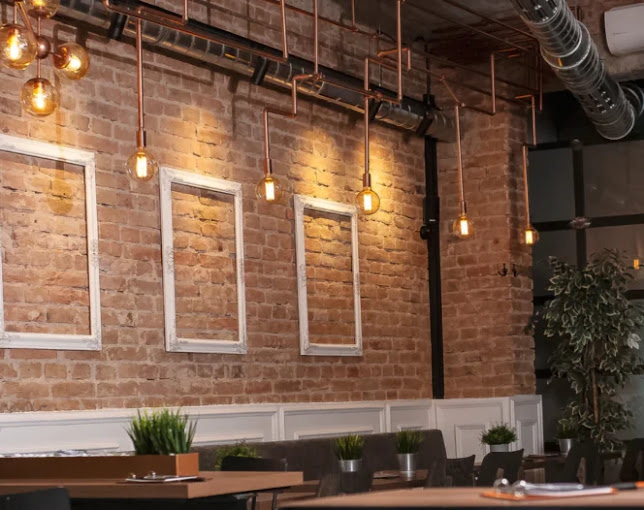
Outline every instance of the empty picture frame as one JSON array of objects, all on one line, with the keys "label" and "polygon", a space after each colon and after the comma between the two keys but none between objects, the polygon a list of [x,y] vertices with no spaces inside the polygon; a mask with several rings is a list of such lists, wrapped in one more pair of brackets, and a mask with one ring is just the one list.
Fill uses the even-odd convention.
[{"label": "empty picture frame", "polygon": [[[300,349],[301,355],[343,356],[362,356],[362,337],[358,246],[357,211],[354,206],[296,194],[294,198],[295,219],[296,255],[298,291],[298,306],[300,337]],[[309,334],[305,236],[304,227],[304,214],[306,209],[324,212],[349,217],[351,225],[351,258],[354,310],[355,335],[353,344],[329,344],[311,343]]]},{"label": "empty picture frame", "polygon": [[[246,305],[244,269],[243,215],[242,194],[242,184],[166,167],[160,167],[160,194],[163,276],[165,329],[166,351],[172,352],[222,353],[237,354],[245,354],[247,350]],[[173,217],[172,202],[172,184],[176,184],[233,195],[234,219],[235,253],[236,261],[235,265],[237,294],[238,332],[236,341],[226,340],[220,338],[204,339],[178,337],[176,312]]]},{"label": "empty picture frame", "polygon": [[2,264],[0,256],[0,348],[16,348],[70,350],[101,350],[101,326],[97,212],[95,165],[95,153],[50,143],[0,134],[0,151],[58,161],[83,167],[84,171],[86,228],[88,263],[89,324],[89,335],[71,334],[54,334],[30,332],[5,331],[4,308],[2,278]]}]

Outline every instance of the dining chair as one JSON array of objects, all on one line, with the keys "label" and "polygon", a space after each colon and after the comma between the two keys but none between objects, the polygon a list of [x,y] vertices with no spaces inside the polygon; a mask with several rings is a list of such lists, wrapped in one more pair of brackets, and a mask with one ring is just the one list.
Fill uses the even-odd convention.
[{"label": "dining chair", "polygon": [[625,454],[619,476],[621,482],[644,481],[644,438],[638,438],[628,441]]},{"label": "dining chair", "polygon": [[437,487],[447,487],[452,485],[452,478],[447,475],[446,471],[447,459],[443,458],[434,460],[430,465],[428,469],[424,484],[424,488]]},{"label": "dining chair", "polygon": [[492,486],[497,478],[506,478],[511,484],[517,481],[523,458],[523,449],[512,452],[493,452],[489,453],[483,458],[476,483],[477,486]]},{"label": "dining chair", "polygon": [[601,464],[599,450],[598,446],[592,441],[581,441],[574,444],[567,455],[563,468],[559,473],[554,470],[555,466],[546,465],[546,482],[550,483],[555,482],[581,483],[585,485],[596,484],[601,481]]},{"label": "dining chair", "polygon": [[474,472],[475,460],[475,455],[461,458],[451,458],[446,460],[446,475],[451,478],[451,486],[458,487],[471,487],[475,485],[475,476]]},{"label": "dining chair", "polygon": [[[274,471],[287,471],[287,463],[286,459],[265,458],[256,458],[244,457],[228,456],[222,459],[221,467],[221,471],[261,471],[265,472]],[[256,505],[257,493],[239,495],[240,498],[251,498],[251,510],[255,510]],[[277,506],[277,500],[280,490],[273,490],[271,510],[276,510]]]},{"label": "dining chair", "polygon": [[54,488],[45,490],[16,494],[0,496],[0,510],[70,510],[70,499],[67,490],[63,488]]},{"label": "dining chair", "polygon": [[323,476],[320,480],[316,494],[317,497],[326,497],[344,494],[353,494],[367,492],[371,490],[373,479],[373,472],[366,469],[355,472],[330,473]]}]

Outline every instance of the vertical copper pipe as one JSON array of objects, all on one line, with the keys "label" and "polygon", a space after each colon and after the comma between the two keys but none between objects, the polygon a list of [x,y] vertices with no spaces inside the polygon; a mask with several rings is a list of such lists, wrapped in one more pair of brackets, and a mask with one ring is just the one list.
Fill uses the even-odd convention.
[{"label": "vertical copper pipe", "polygon": [[543,111],[544,103],[543,80],[543,62],[540,57],[538,60],[538,83],[539,105],[539,111]]},{"label": "vertical copper pipe", "polygon": [[[364,140],[365,144],[364,151],[365,165],[364,169],[363,184],[366,187],[371,185],[370,166],[369,132],[369,97],[365,92],[364,99]],[[369,58],[365,58],[364,69],[364,89],[367,93],[370,89],[369,62]]]},{"label": "vertical copper pipe", "polygon": [[528,146],[524,144],[522,147],[523,167],[524,191],[525,214],[526,224],[526,228],[529,228],[531,224],[530,219],[529,187],[528,182]]},{"label": "vertical copper pipe", "polygon": [[532,125],[532,145],[535,146],[537,145],[536,118],[536,102],[535,97],[533,94],[531,97],[531,103]]},{"label": "vertical copper pipe", "polygon": [[[263,117],[264,139],[264,159],[268,161],[270,160],[270,148],[268,122],[268,115],[269,111],[266,107],[263,111]],[[270,173],[270,164],[265,167],[265,174]]]},{"label": "vertical copper pipe", "polygon": [[491,86],[492,108],[492,115],[495,115],[497,113],[496,96],[496,57],[494,51],[490,55],[490,74]]},{"label": "vertical copper pipe", "polygon": [[313,0],[314,24],[314,74],[319,74],[319,43],[318,20],[318,0]]},{"label": "vertical copper pipe", "polygon": [[464,194],[464,182],[462,162],[461,130],[460,127],[460,107],[458,103],[454,106],[455,112],[455,119],[457,152],[457,163],[458,181],[459,193],[460,209],[461,215],[466,215],[466,210]]},{"label": "vertical copper pipe", "polygon": [[283,58],[287,59],[289,55],[288,48],[287,34],[286,13],[286,0],[280,0],[281,15],[282,33],[283,54]]},{"label": "vertical copper pipe", "polygon": [[143,66],[142,43],[142,23],[141,19],[137,19],[136,30],[137,67],[137,85],[138,107],[138,121],[137,142],[137,146],[141,149],[145,147],[144,126],[143,90]]},{"label": "vertical copper pipe", "polygon": [[[37,78],[41,78],[41,61],[42,59],[37,56],[36,58],[37,64]],[[37,16],[37,34],[39,38],[41,34],[41,16]]]},{"label": "vertical copper pipe", "polygon": [[402,101],[403,97],[402,82],[402,33],[401,10],[401,6],[402,0],[397,0],[397,61],[397,69],[398,77],[397,75],[398,85],[398,100]]},{"label": "vertical copper pipe", "polygon": [[351,14],[352,24],[351,26],[354,31],[356,30],[356,21],[355,4],[355,0],[351,0]]},{"label": "vertical copper pipe", "polygon": [[184,0],[183,16],[183,20],[184,24],[188,22],[189,18],[188,11],[188,4],[189,0]]}]

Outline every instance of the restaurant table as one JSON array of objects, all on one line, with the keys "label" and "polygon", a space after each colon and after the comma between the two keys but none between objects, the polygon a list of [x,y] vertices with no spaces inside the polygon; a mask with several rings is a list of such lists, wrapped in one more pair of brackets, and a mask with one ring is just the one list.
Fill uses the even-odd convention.
[{"label": "restaurant table", "polygon": [[82,508],[157,509],[190,507],[198,508],[202,502],[204,508],[241,508],[242,504],[230,496],[236,494],[278,489],[301,484],[303,480],[302,472],[214,472],[204,471],[199,474],[203,480],[157,483],[127,482],[122,479],[0,479],[0,494],[8,494],[60,487],[66,488],[72,500],[72,508]]},{"label": "restaurant table", "polygon": [[514,507],[525,508],[590,508],[596,509],[605,508],[644,508],[644,490],[634,491],[622,491],[614,495],[591,496],[568,498],[554,498],[526,501],[508,501],[482,497],[483,488],[420,488],[418,489],[366,493],[355,495],[333,497],[294,502],[284,506],[284,510],[310,510],[369,509],[385,510],[397,508],[412,509],[424,509],[459,508],[463,509],[484,508],[501,508],[505,509]]}]

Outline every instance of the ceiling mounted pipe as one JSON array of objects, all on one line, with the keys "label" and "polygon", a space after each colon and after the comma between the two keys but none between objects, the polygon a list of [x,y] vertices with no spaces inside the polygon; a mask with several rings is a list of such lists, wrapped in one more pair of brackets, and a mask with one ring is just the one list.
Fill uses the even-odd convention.
[{"label": "ceiling mounted pipe", "polygon": [[[192,35],[187,34],[147,21],[142,22],[143,41],[149,46],[157,46],[176,58],[187,57],[234,71],[250,78],[259,78],[257,69],[262,68],[263,84],[271,84],[290,89],[293,76],[313,73],[314,62],[290,55],[287,63],[276,61],[283,53],[279,50],[221,29],[189,19],[189,27],[196,32],[216,36],[218,40],[230,40],[231,46],[217,43]],[[400,105],[381,106],[376,117],[378,121],[415,132],[427,125],[417,134],[431,136],[440,141],[454,142],[453,121],[438,110],[412,98],[404,97]],[[344,107],[357,112],[363,112],[362,80],[323,66],[318,67],[325,80],[322,84],[300,84],[300,92]],[[61,0],[59,14],[69,20],[82,22],[101,30],[109,29],[112,16],[101,0]],[[139,6],[145,5],[147,10],[155,10],[166,14],[170,12],[136,0],[111,0],[111,3],[127,9],[135,9]],[[261,62],[262,57],[243,49],[239,46],[256,49],[264,54],[275,54],[276,60],[267,59],[265,63]],[[135,25],[130,22],[124,26],[124,36],[135,37]],[[374,90],[386,96],[396,96],[395,92],[374,86]],[[428,125],[426,121],[428,117],[435,120]]]},{"label": "ceiling mounted pipe", "polygon": [[540,43],[542,56],[563,83],[575,96],[601,136],[610,140],[618,140],[627,136],[632,130],[642,109],[641,91],[635,91],[630,84],[626,94],[619,83],[608,74],[597,48],[584,24],[577,20],[564,0],[512,0],[513,4],[523,20]]}]

